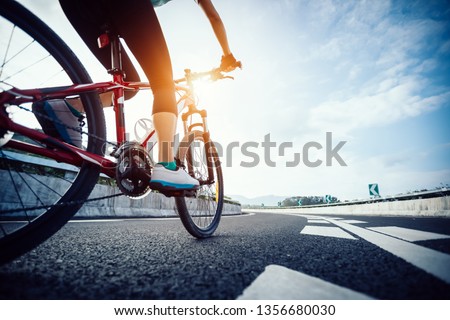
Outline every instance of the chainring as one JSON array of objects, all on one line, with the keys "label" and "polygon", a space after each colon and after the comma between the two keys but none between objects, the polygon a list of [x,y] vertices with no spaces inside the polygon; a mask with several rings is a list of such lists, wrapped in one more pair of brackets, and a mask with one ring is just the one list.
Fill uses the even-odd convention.
[{"label": "chainring", "polygon": [[127,142],[119,148],[117,152],[118,156],[118,162],[116,168],[116,179],[119,189],[127,196],[134,199],[138,199],[147,195],[151,191],[149,186],[151,175],[151,160],[146,150],[142,146],[135,142]]}]

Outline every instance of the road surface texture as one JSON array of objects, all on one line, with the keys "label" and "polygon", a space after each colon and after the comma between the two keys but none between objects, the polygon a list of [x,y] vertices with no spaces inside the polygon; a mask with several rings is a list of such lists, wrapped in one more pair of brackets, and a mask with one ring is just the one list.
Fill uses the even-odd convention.
[{"label": "road surface texture", "polygon": [[258,213],[232,217],[224,217],[215,236],[205,240],[194,239],[184,230],[179,219],[163,219],[71,221],[52,238],[31,252],[10,263],[0,266],[0,298],[5,299],[399,299],[450,299],[450,219],[435,218],[305,215]]}]

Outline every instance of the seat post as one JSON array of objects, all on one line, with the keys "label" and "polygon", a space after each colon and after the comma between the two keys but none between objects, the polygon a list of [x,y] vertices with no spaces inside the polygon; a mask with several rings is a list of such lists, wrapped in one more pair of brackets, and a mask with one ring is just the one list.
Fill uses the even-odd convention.
[{"label": "seat post", "polygon": [[105,26],[105,33],[101,34],[97,39],[99,48],[104,48],[110,45],[111,57],[111,69],[107,70],[109,74],[114,75],[120,75],[125,76],[124,72],[122,68],[122,47],[119,36],[115,33],[110,32]]},{"label": "seat post", "polygon": [[111,42],[111,69],[107,71],[112,75],[119,73],[123,75],[122,64],[122,58],[121,53],[122,49],[119,37],[115,35],[114,34],[110,40]]},{"label": "seat post", "polygon": [[[124,102],[125,101],[124,96],[125,92],[123,87],[119,87],[114,90],[113,101],[113,105],[115,113],[116,123],[117,128],[116,133],[118,143],[121,144],[127,140],[125,125]],[[122,69],[122,60],[121,51],[122,49],[119,37],[117,34],[110,35],[111,37],[111,58],[112,68],[108,72],[113,76],[114,82],[123,85],[124,83],[124,77],[125,75]]]},{"label": "seat post", "polygon": [[119,37],[116,33],[112,33],[107,31],[98,38],[98,43],[100,48],[104,48],[109,44],[111,48],[111,68],[107,72],[113,76],[113,82],[119,85],[119,86],[113,89],[113,106],[115,114],[116,124],[116,131],[117,141],[120,145],[127,140],[125,125],[124,104],[124,80],[125,74],[122,68],[122,60],[121,51],[122,49]]}]

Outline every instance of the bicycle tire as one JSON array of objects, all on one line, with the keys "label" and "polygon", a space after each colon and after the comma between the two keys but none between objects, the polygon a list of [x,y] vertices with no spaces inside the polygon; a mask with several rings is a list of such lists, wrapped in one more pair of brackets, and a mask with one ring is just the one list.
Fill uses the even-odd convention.
[{"label": "bicycle tire", "polygon": [[[208,166],[210,166],[214,175],[213,179],[213,183],[201,185],[194,198],[188,197],[176,197],[175,199],[177,210],[183,225],[188,232],[193,236],[200,239],[211,237],[219,225],[222,213],[224,200],[224,193],[223,176],[217,150],[213,142],[209,139],[209,135],[203,133],[203,132],[195,130],[186,135],[181,142],[177,153],[177,157],[180,161],[196,179],[203,180],[208,176]],[[192,154],[193,158],[189,160],[188,151]],[[199,147],[195,146],[196,142],[200,143]]]},{"label": "bicycle tire", "polygon": [[[64,226],[67,222],[81,207],[90,194],[98,180],[101,168],[85,161],[75,174],[73,180],[66,177],[60,178],[59,174],[49,178],[43,175],[35,174],[33,170],[38,171],[37,167],[32,169],[30,173],[23,170],[28,164],[6,155],[7,143],[4,148],[0,147],[0,158],[2,165],[3,178],[9,175],[11,185],[6,181],[2,181],[0,192],[11,191],[6,189],[14,189],[20,203],[14,213],[7,210],[0,211],[5,213],[0,215],[0,264],[8,262],[33,249],[53,235]],[[72,51],[58,35],[36,16],[20,4],[11,0],[3,0],[0,9],[0,23],[10,24],[15,36],[28,37],[33,41],[33,50],[42,50],[48,53],[51,60],[47,59],[46,63],[54,63],[66,73],[57,76],[73,83],[93,83],[90,77],[82,64]],[[98,95],[94,93],[80,95],[84,110],[89,134],[85,146],[86,150],[92,153],[101,154],[106,133],[104,116]],[[58,179],[62,180],[56,189],[51,191],[46,191],[45,200],[42,194],[35,195],[30,186],[46,184],[43,179]],[[20,193],[27,192],[27,196],[36,196],[37,200],[32,201],[46,201],[40,206],[46,208],[36,209],[25,205]],[[5,65],[0,65],[0,74],[4,74],[3,69]],[[0,209],[6,207],[6,203],[0,203]],[[4,83],[0,77],[0,86]],[[2,105],[0,111],[6,108]],[[57,188],[66,189],[61,191]]]}]

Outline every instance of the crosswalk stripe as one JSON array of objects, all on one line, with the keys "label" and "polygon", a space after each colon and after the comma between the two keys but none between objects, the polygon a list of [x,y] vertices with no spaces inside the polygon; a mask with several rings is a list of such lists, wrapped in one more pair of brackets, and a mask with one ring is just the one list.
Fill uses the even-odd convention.
[{"label": "crosswalk stripe", "polygon": [[318,278],[310,276],[300,272],[292,270],[282,266],[276,265],[268,265],[263,273],[258,276],[249,287],[248,286],[237,299],[240,300],[348,300],[357,300],[374,299],[369,296],[344,287],[339,286]]}]

